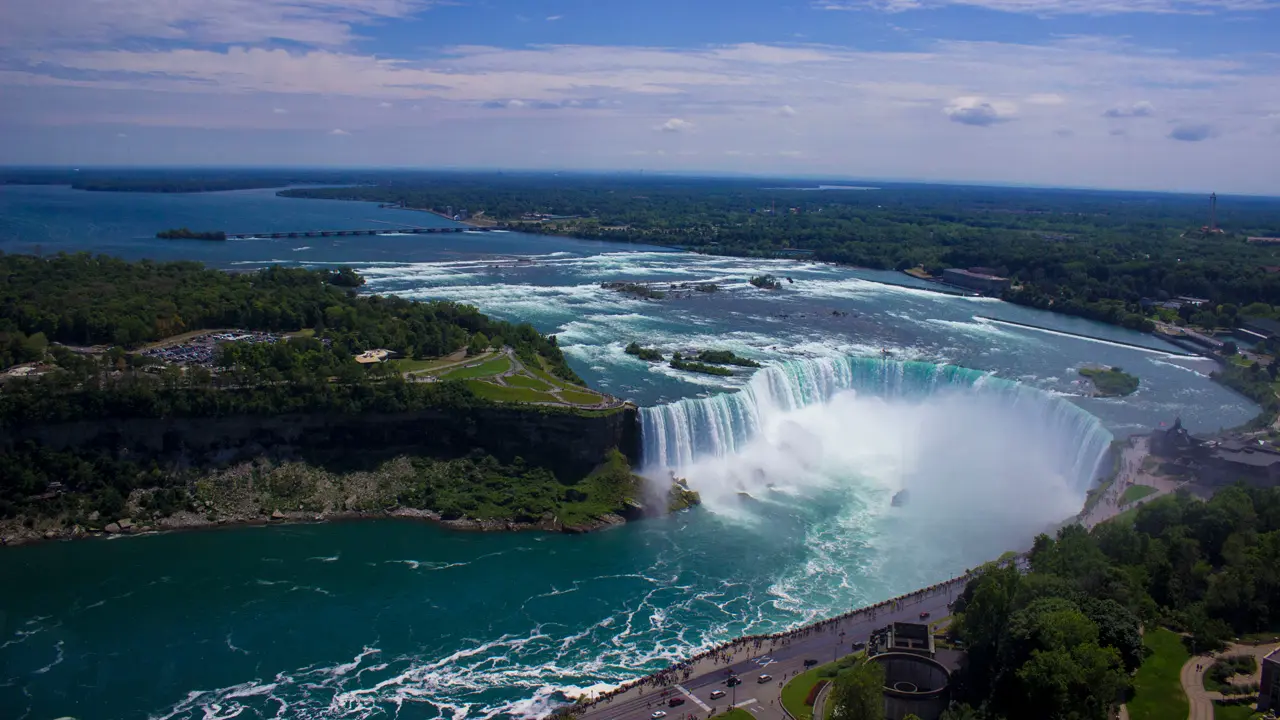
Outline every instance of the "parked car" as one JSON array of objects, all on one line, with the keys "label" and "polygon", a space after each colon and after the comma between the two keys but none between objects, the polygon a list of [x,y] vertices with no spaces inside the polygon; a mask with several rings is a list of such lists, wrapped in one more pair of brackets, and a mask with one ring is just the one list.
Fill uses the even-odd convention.
[{"label": "parked car", "polygon": [[763,674],[758,677],[757,684],[761,684],[769,682],[773,680],[772,676],[767,674]]},{"label": "parked car", "polygon": [[726,683],[728,687],[733,687],[741,683],[740,677],[732,676],[727,679]]},{"label": "parked car", "polygon": [[725,697],[726,693],[725,691],[716,689],[718,690],[713,690],[710,694],[710,699],[714,700]]},{"label": "parked car", "polygon": [[673,697],[668,700],[668,707],[676,707],[685,704],[685,698],[681,697]]},{"label": "parked car", "polygon": [[805,659],[803,665],[807,668],[815,666],[818,664],[818,660],[814,659]]},{"label": "parked car", "polygon": [[653,712],[650,716],[653,720],[659,720],[662,718],[666,717],[667,713],[661,710]]},{"label": "parked car", "polygon": [[852,650],[855,652],[866,648],[866,641],[856,641],[852,643]]}]

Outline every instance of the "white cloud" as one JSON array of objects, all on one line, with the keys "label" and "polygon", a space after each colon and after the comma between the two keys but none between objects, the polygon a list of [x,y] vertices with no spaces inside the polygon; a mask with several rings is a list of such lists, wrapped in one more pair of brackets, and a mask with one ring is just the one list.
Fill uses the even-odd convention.
[{"label": "white cloud", "polygon": [[114,45],[127,38],[148,38],[205,43],[252,43],[285,40],[316,46],[341,46],[354,39],[353,27],[410,16],[432,6],[433,0],[43,0],[36,2],[9,0],[0,4],[0,47],[31,47],[63,44],[82,46],[89,44]]},{"label": "white cloud", "polygon": [[797,115],[796,110],[789,105],[783,105],[777,110],[778,114],[784,116],[789,117],[793,117]]},{"label": "white cloud", "polygon": [[284,108],[276,107],[272,109],[272,114],[283,115],[288,114],[288,110]]},{"label": "white cloud", "polygon": [[128,136],[125,132],[120,132],[116,134],[117,139],[118,138],[127,138]]},{"label": "white cloud", "polygon": [[547,17],[546,16],[546,21],[551,22],[557,21],[562,19],[563,15],[552,15]]},{"label": "white cloud", "polygon": [[825,10],[873,10],[891,13],[933,9],[951,6],[967,6],[1005,12],[1047,16],[1072,14],[1095,15],[1140,14],[1208,14],[1219,11],[1231,12],[1268,10],[1280,7],[1278,0],[816,0],[813,6]]},{"label": "white cloud", "polygon": [[944,112],[953,122],[976,126],[989,126],[1011,120],[1016,112],[1016,106],[1006,102],[991,101],[975,96],[965,96],[955,98],[944,108]]},{"label": "white cloud", "polygon": [[680,118],[672,118],[654,128],[663,132],[674,133],[691,130],[695,125],[691,122]]},{"label": "white cloud", "polygon": [[1155,106],[1151,103],[1147,101],[1140,101],[1128,106],[1117,106],[1108,109],[1103,113],[1104,117],[1117,119],[1124,118],[1138,118],[1155,116]]},{"label": "white cloud", "polygon": [[334,136],[347,136],[351,134],[347,131],[339,128],[331,129],[328,134]]},{"label": "white cloud", "polygon": [[393,107],[392,103],[385,101],[378,103],[378,107],[385,109]]}]

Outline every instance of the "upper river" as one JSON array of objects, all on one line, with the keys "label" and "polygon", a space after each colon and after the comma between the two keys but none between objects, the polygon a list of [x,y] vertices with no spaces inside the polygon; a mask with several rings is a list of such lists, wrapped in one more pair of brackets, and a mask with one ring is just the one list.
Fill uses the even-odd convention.
[{"label": "upper river", "polygon": [[[1248,420],[1257,407],[1208,379],[1213,362],[1189,357],[1148,335],[984,299],[939,294],[905,275],[801,261],[738,259],[518,233],[482,233],[198,242],[156,241],[155,231],[179,226],[240,232],[448,225],[435,215],[358,203],[277,198],[272,190],[184,195],[80,192],[63,187],[0,186],[0,252],[100,252],[129,258],[194,259],[221,268],[351,265],[368,278],[367,290],[418,299],[447,298],[556,334],[574,368],[589,384],[643,405],[646,454],[656,476],[677,465],[708,502],[700,509],[588,536],[452,533],[424,524],[388,521],[239,529],[38,545],[0,551],[0,718],[488,717],[539,713],[576,689],[624,681],[735,634],[778,630],[929,584],[1028,543],[1037,531],[1076,512],[1107,441],[1180,417],[1194,431],[1212,431]],[[643,362],[622,352],[631,340],[663,349],[727,348],[770,365],[754,377],[712,378]],[[1121,366],[1142,379],[1139,392],[1121,400],[1083,397],[1077,370],[1092,363]],[[645,302],[600,287],[613,280],[719,283],[721,290]],[[753,288],[746,280],[764,272],[790,279],[776,293]],[[914,491],[908,508],[891,508],[888,498],[903,485]],[[736,492],[746,485],[757,499],[745,503]]]}]

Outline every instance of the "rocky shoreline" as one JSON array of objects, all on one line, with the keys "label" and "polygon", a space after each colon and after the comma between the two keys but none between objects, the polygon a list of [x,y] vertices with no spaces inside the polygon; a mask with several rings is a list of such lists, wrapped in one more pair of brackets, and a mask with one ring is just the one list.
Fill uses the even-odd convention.
[{"label": "rocky shoreline", "polygon": [[198,514],[184,511],[151,522],[137,523],[130,518],[122,518],[101,527],[83,527],[78,525],[68,528],[40,531],[22,526],[0,528],[0,546],[17,546],[50,541],[83,539],[242,527],[294,524],[315,524],[357,520],[402,519],[423,521],[457,532],[519,532],[536,531],[575,534],[597,532],[626,524],[628,519],[610,512],[581,524],[567,525],[554,518],[531,522],[492,519],[488,520],[468,518],[445,519],[434,511],[400,507],[381,511],[348,511],[321,513],[276,510],[269,516],[221,517],[212,521]]}]

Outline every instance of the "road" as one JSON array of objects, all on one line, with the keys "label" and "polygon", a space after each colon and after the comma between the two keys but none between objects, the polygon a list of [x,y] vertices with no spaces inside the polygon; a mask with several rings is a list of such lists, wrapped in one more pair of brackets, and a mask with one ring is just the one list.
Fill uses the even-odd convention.
[{"label": "road", "polygon": [[[579,716],[591,720],[648,720],[653,712],[660,709],[668,713],[667,720],[710,717],[734,705],[750,712],[761,720],[786,720],[780,699],[782,683],[804,670],[805,658],[825,663],[852,652],[852,642],[866,642],[873,631],[896,621],[919,621],[920,612],[929,612],[929,623],[949,616],[947,604],[963,590],[963,580],[957,580],[931,591],[924,591],[901,600],[901,609],[884,606],[873,611],[869,609],[840,620],[800,629],[788,636],[773,641],[763,640],[757,648],[752,642],[734,647],[728,663],[705,657],[692,664],[687,680],[660,686],[635,687],[589,708]],[[726,681],[731,670],[743,681],[735,688],[727,688]],[[668,699],[681,696],[686,702],[676,708],[668,707]],[[726,697],[712,700],[709,693],[716,690],[726,691]],[[774,678],[764,683],[758,682],[763,673]]]}]

